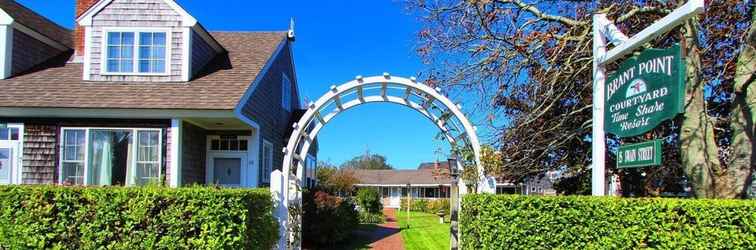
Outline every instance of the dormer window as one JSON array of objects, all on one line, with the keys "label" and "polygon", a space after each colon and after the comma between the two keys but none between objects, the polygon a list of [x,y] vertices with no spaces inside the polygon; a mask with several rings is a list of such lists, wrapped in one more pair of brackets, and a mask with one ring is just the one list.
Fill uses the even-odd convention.
[{"label": "dormer window", "polygon": [[169,32],[166,30],[151,30],[147,31],[138,29],[105,29],[104,44],[105,50],[103,74],[108,75],[164,75],[168,74],[168,48]]}]

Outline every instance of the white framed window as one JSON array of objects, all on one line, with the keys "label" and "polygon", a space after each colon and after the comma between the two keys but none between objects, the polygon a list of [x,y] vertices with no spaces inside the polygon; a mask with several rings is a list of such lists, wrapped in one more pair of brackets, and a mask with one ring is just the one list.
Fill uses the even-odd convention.
[{"label": "white framed window", "polygon": [[101,74],[108,75],[167,75],[169,72],[170,60],[170,29],[150,28],[105,28],[103,31],[103,52],[101,66]]},{"label": "white framed window", "polygon": [[245,136],[210,136],[208,139],[208,150],[212,151],[233,152],[244,152],[248,151],[248,147],[249,137]]},{"label": "white framed window", "polygon": [[62,133],[59,176],[59,183],[69,185],[125,185],[130,186],[157,183],[161,174],[162,156],[162,129],[138,128],[65,128],[61,129]]},{"label": "white framed window", "polygon": [[281,84],[282,92],[282,106],[285,110],[290,111],[292,110],[292,84],[290,80],[286,75],[287,74],[282,74],[282,80]]},{"label": "white framed window", "polygon": [[262,164],[262,175],[261,179],[263,183],[270,183],[270,175],[272,171],[273,167],[273,144],[266,140],[263,140],[262,157],[261,166]]}]

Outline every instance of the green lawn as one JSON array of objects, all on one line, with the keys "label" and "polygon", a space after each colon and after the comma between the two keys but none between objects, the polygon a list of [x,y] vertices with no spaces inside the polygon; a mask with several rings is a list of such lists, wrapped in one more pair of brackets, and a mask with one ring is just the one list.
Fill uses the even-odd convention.
[{"label": "green lawn", "polygon": [[409,228],[407,224],[407,211],[399,212],[397,214],[401,229],[401,235],[406,249],[409,250],[421,249],[438,250],[450,249],[450,225],[447,217],[446,223],[441,224],[437,215],[419,212],[410,212]]}]

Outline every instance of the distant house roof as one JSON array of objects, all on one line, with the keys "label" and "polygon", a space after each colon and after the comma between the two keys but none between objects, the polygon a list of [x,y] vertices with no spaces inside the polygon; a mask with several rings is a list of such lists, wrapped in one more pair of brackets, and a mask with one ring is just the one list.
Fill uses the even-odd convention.
[{"label": "distant house roof", "polygon": [[411,170],[395,170],[354,170],[355,177],[359,180],[358,185],[404,185],[408,184],[415,185],[449,185],[452,179],[448,176],[436,176],[433,170],[429,169]]},{"label": "distant house roof", "polygon": [[287,42],[287,32],[209,32],[228,52],[219,54],[190,82],[118,82],[82,81],[83,63],[68,63],[68,54],[42,65],[28,73],[0,81],[3,87],[0,93],[0,107],[79,108],[157,109],[184,109],[229,110],[234,109],[244,94],[271,58],[281,44]]},{"label": "distant house roof", "polygon": [[438,162],[427,162],[421,163],[418,167],[418,169],[434,169],[438,168],[443,169],[449,169],[449,165],[448,161],[440,161]]},{"label": "distant house roof", "polygon": [[14,19],[14,21],[30,29],[64,45],[69,48],[73,48],[72,31],[63,27],[44,17],[29,9],[13,0],[0,1],[0,9],[4,10],[9,15]]}]

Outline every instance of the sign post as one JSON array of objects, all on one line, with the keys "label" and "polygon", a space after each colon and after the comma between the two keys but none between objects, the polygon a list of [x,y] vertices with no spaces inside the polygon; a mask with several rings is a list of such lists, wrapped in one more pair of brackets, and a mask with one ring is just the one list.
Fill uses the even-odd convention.
[{"label": "sign post", "polygon": [[[606,155],[605,130],[605,96],[607,92],[605,87],[606,75],[605,65],[623,57],[654,38],[665,33],[691,17],[704,11],[704,0],[690,0],[685,4],[655,23],[644,29],[634,36],[629,38],[625,35],[607,18],[606,14],[595,14],[593,18],[593,34],[594,38],[593,45],[593,83],[592,154],[592,196],[602,196],[606,195],[607,184],[605,180],[605,159]],[[608,41],[616,46],[607,52]]]}]

